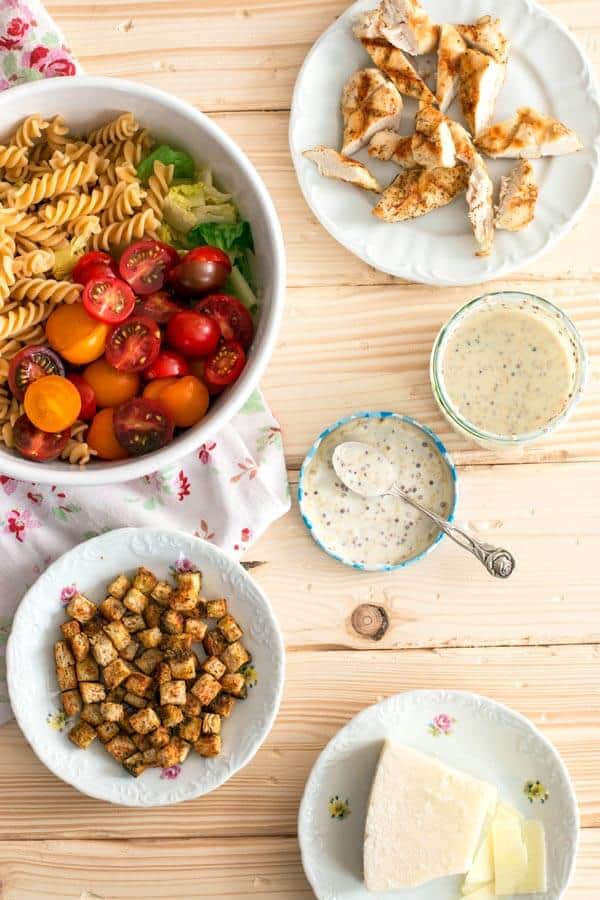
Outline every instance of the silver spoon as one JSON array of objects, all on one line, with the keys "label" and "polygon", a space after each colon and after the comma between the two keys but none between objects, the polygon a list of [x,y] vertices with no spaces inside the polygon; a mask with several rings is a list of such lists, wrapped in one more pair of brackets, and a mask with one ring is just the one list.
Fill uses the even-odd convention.
[{"label": "silver spoon", "polygon": [[362,497],[394,496],[402,499],[431,519],[440,530],[460,546],[473,554],[485,567],[490,574],[499,578],[508,578],[514,570],[516,564],[514,558],[508,551],[483,543],[422,505],[401,489],[398,483],[394,468],[387,458],[372,446],[357,442],[346,442],[337,446],[333,455],[333,467],[338,477],[345,486]]}]

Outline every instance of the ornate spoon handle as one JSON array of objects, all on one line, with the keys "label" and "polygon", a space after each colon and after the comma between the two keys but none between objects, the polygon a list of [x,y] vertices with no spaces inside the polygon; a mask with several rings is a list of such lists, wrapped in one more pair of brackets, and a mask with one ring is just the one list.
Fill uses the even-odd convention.
[{"label": "ornate spoon handle", "polygon": [[430,518],[439,528],[445,534],[460,546],[473,554],[485,567],[490,574],[499,578],[508,578],[514,570],[516,563],[514,557],[505,549],[497,548],[479,541],[469,534],[423,506],[409,495],[402,491],[398,485],[394,485],[389,492],[391,495],[399,497]]}]

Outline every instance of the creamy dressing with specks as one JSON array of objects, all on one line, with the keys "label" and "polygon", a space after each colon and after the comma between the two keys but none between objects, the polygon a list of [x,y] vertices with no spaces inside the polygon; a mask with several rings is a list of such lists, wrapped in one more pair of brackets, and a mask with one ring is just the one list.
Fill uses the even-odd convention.
[{"label": "creamy dressing with specks", "polygon": [[[375,448],[387,458],[401,488],[438,514],[448,518],[454,505],[454,482],[448,465],[435,445],[421,429],[398,418],[388,417],[382,419],[370,418],[355,419],[341,426],[325,438],[304,473],[302,510],[311,522],[314,534],[329,551],[350,562],[371,566],[400,564],[424,552],[436,539],[439,532],[430,520],[402,500],[394,497],[362,497],[348,489],[335,474],[332,459],[334,450],[338,445],[348,441],[362,442]],[[386,478],[380,480],[371,472],[376,484],[381,484]]]},{"label": "creamy dressing with specks", "polygon": [[445,348],[442,369],[443,386],[449,402],[462,418],[480,430],[503,436],[523,435],[543,429],[564,411],[572,396],[574,381],[574,361],[571,346],[559,323],[532,309],[500,305],[476,310],[458,323]]}]

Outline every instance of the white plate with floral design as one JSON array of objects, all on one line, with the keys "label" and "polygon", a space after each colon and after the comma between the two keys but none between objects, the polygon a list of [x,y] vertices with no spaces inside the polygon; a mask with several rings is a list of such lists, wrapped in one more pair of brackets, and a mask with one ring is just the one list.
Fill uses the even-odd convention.
[{"label": "white plate with floral design", "polygon": [[[41,761],[57,776],[91,797],[129,806],[148,807],[166,805],[198,797],[216,789],[250,761],[267,737],[279,708],[284,678],[284,645],[268,599],[242,567],[213,545],[185,533],[148,528],[128,528],[112,531],[78,545],[49,566],[23,598],[14,619],[7,649],[7,679],[11,703],[18,724]],[[183,765],[164,769],[149,769],[136,779],[130,776],[95,740],[87,751],[78,750],[68,739],[67,732],[72,723],[62,713],[54,666],[53,643],[60,638],[59,625],[66,620],[64,607],[76,588],[97,603],[104,599],[106,586],[119,572],[132,572],[142,564],[166,580],[172,571],[199,570],[203,573],[203,593],[207,598],[227,597],[230,610],[244,629],[244,643],[252,655],[252,662],[244,671],[249,687],[247,700],[237,702],[232,714],[223,724],[223,753],[217,758],[205,759],[192,751]]]},{"label": "white plate with floral design", "polygon": [[[535,221],[518,235],[499,230],[491,256],[475,257],[475,245],[464,198],[421,218],[397,224],[386,224],[370,214],[378,197],[341,182],[321,177],[313,162],[303,157],[303,152],[320,144],[339,149],[342,143],[341,97],[343,86],[352,73],[373,63],[351,31],[357,15],[378,5],[376,0],[358,0],[331,25],[309,52],[299,74],[294,93],[290,124],[290,145],[295,168],[306,201],[321,224],[342,245],[372,267],[395,276],[433,285],[466,285],[493,280],[525,267],[553,246],[573,228],[591,198],[600,160],[600,102],[592,65],[574,37],[558,19],[533,0],[424,0],[424,6],[436,22],[468,23],[488,14],[500,16],[512,45],[506,81],[497,102],[493,122],[498,122],[513,115],[519,106],[529,105],[564,122],[578,132],[585,146],[580,153],[556,159],[533,161],[541,192]],[[357,156],[386,187],[400,170],[394,163],[372,159],[364,149]],[[416,57],[416,65],[435,90],[435,56]],[[405,135],[414,131],[415,102],[406,99],[400,131]],[[515,161],[490,161],[490,173],[496,184],[514,165]],[[456,100],[448,114],[462,121]],[[560,59],[560,79],[556,76]]]},{"label": "white plate with floral design", "polygon": [[318,759],[308,779],[300,809],[298,828],[304,870],[318,900],[373,900],[396,897],[401,900],[457,900],[461,892],[462,877],[440,879],[415,889],[379,893],[367,891],[362,880],[363,835],[369,792],[383,740],[390,739],[434,756],[443,762],[496,785],[501,798],[530,818],[538,818],[545,826],[548,851],[548,893],[528,896],[556,900],[564,896],[574,868],[578,839],[579,824],[576,800],[567,770],[554,747],[525,717],[491,700],[474,694],[449,691],[415,691],[397,695],[361,712],[332,739]]}]

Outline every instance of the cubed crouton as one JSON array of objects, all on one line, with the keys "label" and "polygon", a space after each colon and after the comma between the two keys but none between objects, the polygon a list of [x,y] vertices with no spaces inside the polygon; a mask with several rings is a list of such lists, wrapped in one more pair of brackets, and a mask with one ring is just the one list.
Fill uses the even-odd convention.
[{"label": "cubed crouton", "polygon": [[129,720],[132,727],[137,733],[145,735],[148,734],[161,725],[160,720],[156,713],[152,709],[146,708],[130,716]]},{"label": "cubed crouton", "polygon": [[118,686],[113,688],[107,692],[107,701],[113,703],[121,703],[126,693],[126,691],[123,685]]},{"label": "cubed crouton", "polygon": [[70,601],[66,608],[67,614],[81,623],[86,623],[91,621],[97,613],[97,606],[84,596],[78,592]]},{"label": "cubed crouton", "polygon": [[157,760],[159,765],[164,768],[169,768],[179,763],[180,753],[180,747],[171,740],[167,745],[159,749],[157,753]]},{"label": "cubed crouton", "polygon": [[125,687],[128,692],[132,692],[139,696],[146,696],[149,692],[152,686],[152,677],[141,673],[135,672],[129,676],[125,682]]},{"label": "cubed crouton", "polygon": [[132,662],[135,658],[140,646],[136,641],[130,641],[123,649],[118,652],[121,658],[127,661]]},{"label": "cubed crouton", "polygon": [[131,738],[122,733],[117,735],[105,745],[106,749],[113,757],[119,761],[122,761],[133,754],[135,752],[136,748]]},{"label": "cubed crouton", "polygon": [[75,661],[72,653],[66,641],[57,641],[54,645],[54,655],[56,666],[61,667],[73,666]]},{"label": "cubed crouton", "polygon": [[150,748],[151,744],[149,739],[149,735],[142,734],[134,732],[131,737],[137,749],[142,752]]},{"label": "cubed crouton", "polygon": [[157,667],[154,674],[155,679],[157,684],[160,685],[167,682],[173,680],[172,670],[167,662],[161,662]]},{"label": "cubed crouton", "polygon": [[85,681],[80,683],[79,688],[84,703],[89,704],[97,703],[105,699],[106,693],[104,685],[98,682],[89,682]]},{"label": "cubed crouton", "polygon": [[173,590],[172,586],[163,581],[158,581],[150,595],[153,600],[162,607],[164,607],[168,605],[169,598]]},{"label": "cubed crouton", "polygon": [[104,625],[104,631],[115,647],[118,651],[122,651],[130,643],[131,639],[130,634],[121,621],[114,621]]},{"label": "cubed crouton", "polygon": [[124,708],[121,703],[106,701],[101,703],[101,713],[104,720],[117,723],[123,720],[124,714]]},{"label": "cubed crouton", "polygon": [[71,689],[61,693],[61,698],[62,704],[65,714],[69,717],[73,717],[77,715],[81,712],[83,704],[79,691],[75,689]]},{"label": "cubed crouton", "polygon": [[86,658],[89,654],[90,648],[90,644],[88,636],[84,633],[80,633],[75,635],[70,639],[71,647],[73,655],[78,662]]},{"label": "cubed crouton", "polygon": [[117,650],[108,636],[103,633],[90,636],[90,641],[94,658],[99,665],[103,667],[107,666],[112,662],[117,659],[118,655]]},{"label": "cubed crouton", "polygon": [[84,721],[78,721],[68,733],[69,738],[74,745],[81,749],[87,749],[95,738],[96,736],[96,731],[91,725]]},{"label": "cubed crouton", "polygon": [[80,623],[75,620],[70,620],[60,625],[60,628],[64,638],[69,639],[73,637],[77,634],[81,632],[81,628]]},{"label": "cubed crouton", "polygon": [[59,689],[62,692],[76,689],[78,685],[78,681],[76,673],[76,667],[72,665],[66,666],[58,666],[56,669],[57,680]]},{"label": "cubed crouton", "polygon": [[99,610],[102,617],[108,621],[118,621],[122,619],[126,612],[126,608],[119,598],[108,595],[99,605]]},{"label": "cubed crouton", "polygon": [[225,665],[217,657],[211,656],[205,660],[201,667],[203,671],[213,676],[216,680],[220,680],[226,671]]},{"label": "cubed crouton", "polygon": [[188,589],[179,589],[173,592],[169,600],[169,604],[170,608],[184,614],[192,614],[197,609],[198,603],[198,596],[193,592]]},{"label": "cubed crouton", "polygon": [[130,581],[125,574],[121,574],[108,585],[108,594],[120,600],[121,601],[131,586]]},{"label": "cubed crouton", "polygon": [[163,659],[164,655],[162,651],[158,649],[151,649],[142,652],[136,662],[139,669],[146,674],[151,675]]},{"label": "cubed crouton", "polygon": [[124,626],[131,634],[136,633],[146,628],[146,624],[144,618],[139,614],[128,614],[123,617],[122,622]]},{"label": "cubed crouton", "polygon": [[220,683],[209,674],[205,672],[196,682],[191,689],[191,693],[205,706],[209,704],[217,695],[221,689]]},{"label": "cubed crouton", "polygon": [[228,718],[232,712],[236,702],[235,698],[232,695],[221,692],[211,703],[208,707],[210,711],[215,713],[223,718]]},{"label": "cubed crouton", "polygon": [[188,742],[177,736],[171,739],[171,744],[175,746],[179,753],[178,763],[183,763],[189,754],[192,745]]},{"label": "cubed crouton", "polygon": [[202,717],[202,734],[209,735],[213,735],[220,734],[221,730],[221,719],[219,715],[215,713],[205,713]]},{"label": "cubed crouton", "polygon": [[201,729],[201,720],[197,717],[193,717],[187,718],[178,726],[178,735],[185,740],[192,743],[200,737]]},{"label": "cubed crouton", "polygon": [[99,616],[82,625],[82,631],[90,638],[102,632],[102,627],[105,622]]},{"label": "cubed crouton", "polygon": [[155,602],[149,602],[143,614],[146,624],[150,628],[154,628],[159,626],[161,622],[161,617],[164,609]]},{"label": "cubed crouton", "polygon": [[186,634],[190,634],[194,642],[201,642],[204,638],[208,629],[206,624],[201,618],[186,618],[184,628]]},{"label": "cubed crouton", "polygon": [[148,701],[144,698],[132,692],[127,692],[123,700],[124,704],[133,707],[137,709],[142,709],[146,707]]},{"label": "cubed crouton", "polygon": [[144,760],[141,752],[137,752],[123,761],[123,767],[134,777],[139,777],[148,767]]},{"label": "cubed crouton", "polygon": [[104,669],[103,674],[104,680],[109,689],[117,687],[119,685],[131,674],[132,670],[130,665],[122,659],[117,658]]},{"label": "cubed crouton", "polygon": [[199,699],[188,691],[187,693],[186,702],[182,708],[186,717],[191,718],[199,716],[202,710],[202,705]]},{"label": "cubed crouton", "polygon": [[89,724],[97,727],[104,721],[102,716],[100,704],[98,701],[93,703],[84,703],[81,713],[81,719]]},{"label": "cubed crouton", "polygon": [[224,636],[217,630],[207,632],[202,642],[207,656],[220,656],[228,646]]},{"label": "cubed crouton", "polygon": [[105,721],[97,727],[97,733],[100,740],[103,744],[105,744],[114,738],[119,732],[119,725],[115,722],[109,721]]},{"label": "cubed crouton", "polygon": [[76,662],[75,666],[77,678],[79,682],[91,682],[99,680],[100,674],[98,665],[91,655],[83,659]]},{"label": "cubed crouton", "polygon": [[177,581],[179,589],[185,589],[192,590],[198,597],[202,586],[202,574],[199,572],[181,572],[177,574]]},{"label": "cubed crouton", "polygon": [[145,567],[139,567],[133,581],[133,588],[138,590],[146,595],[150,594],[158,582],[158,580],[154,574]]},{"label": "cubed crouton", "polygon": [[187,658],[179,659],[170,659],[169,664],[173,678],[176,679],[190,680],[196,677],[196,661],[194,656],[191,653]]},{"label": "cubed crouton", "polygon": [[125,607],[135,614],[141,615],[146,607],[148,600],[147,596],[137,588],[131,588],[126,594],[123,599]]},{"label": "cubed crouton", "polygon": [[166,635],[162,640],[162,648],[167,659],[186,659],[190,654],[192,646],[192,637],[188,634]]},{"label": "cubed crouton", "polygon": [[129,722],[129,717],[126,710],[126,714],[120,724],[121,731],[132,737],[135,733]]},{"label": "cubed crouton", "polygon": [[238,641],[231,644],[222,652],[220,656],[227,669],[230,674],[235,673],[244,665],[249,662],[251,657],[241,642]]},{"label": "cubed crouton", "polygon": [[181,706],[185,704],[186,698],[186,686],[185,681],[181,680],[164,682],[160,686],[160,702],[162,706],[171,705]]},{"label": "cubed crouton", "polygon": [[243,633],[242,629],[232,615],[228,614],[218,621],[217,626],[219,630],[230,644],[242,638]]},{"label": "cubed crouton", "polygon": [[199,738],[194,744],[194,748],[202,757],[215,757],[219,755],[221,751],[221,735],[206,735]]},{"label": "cubed crouton", "polygon": [[207,615],[209,618],[222,619],[228,612],[226,599],[222,598],[211,600],[207,600]]},{"label": "cubed crouton", "polygon": [[157,648],[161,643],[163,637],[160,628],[156,627],[145,629],[136,633],[136,638],[144,648],[149,649]]},{"label": "cubed crouton", "polygon": [[158,766],[158,749],[151,747],[143,752],[143,759],[145,763],[149,766]]},{"label": "cubed crouton", "polygon": [[243,675],[238,673],[233,674],[226,674],[220,679],[223,691],[243,700],[247,695],[247,686],[246,681]]},{"label": "cubed crouton", "polygon": [[162,627],[165,632],[169,634],[181,634],[184,630],[184,618],[181,613],[171,609],[167,609],[163,614],[161,620]]},{"label": "cubed crouton", "polygon": [[183,721],[184,715],[180,706],[168,704],[160,708],[160,713],[162,724],[167,728],[172,728],[179,724]]},{"label": "cubed crouton", "polygon": [[149,735],[149,740],[152,747],[158,749],[168,744],[170,740],[170,734],[168,729],[162,724]]}]

